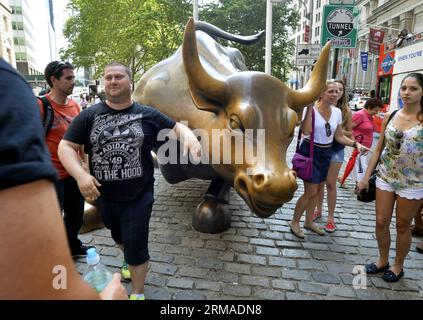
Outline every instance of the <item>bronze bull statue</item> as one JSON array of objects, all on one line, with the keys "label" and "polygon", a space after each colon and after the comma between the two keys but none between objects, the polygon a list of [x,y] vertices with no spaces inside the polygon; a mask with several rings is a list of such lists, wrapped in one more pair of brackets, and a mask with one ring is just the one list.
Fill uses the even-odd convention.
[{"label": "bronze bull statue", "polygon": [[[325,85],[330,46],[326,45],[316,63],[310,79],[303,89],[296,91],[291,89],[278,79],[264,73],[247,71],[239,51],[219,45],[209,34],[248,44],[260,40],[261,34],[250,37],[232,36],[210,25],[197,22],[197,29],[206,30],[207,33],[196,29],[193,19],[190,19],[185,30],[183,43],[176,53],[147,71],[137,84],[132,97],[140,103],[152,106],[177,121],[186,122],[191,129],[202,129],[211,140],[215,129],[222,129],[221,139],[230,139],[234,136],[244,136],[247,129],[264,129],[264,146],[259,146],[257,138],[244,140],[257,154],[259,147],[264,147],[266,160],[238,163],[235,159],[236,146],[232,143],[230,152],[232,156],[230,162],[191,164],[159,164],[160,169],[167,182],[176,183],[192,178],[212,180],[203,200],[198,206],[193,218],[193,225],[196,230],[208,233],[219,233],[229,228],[231,219],[229,211],[224,209],[229,200],[229,191],[232,186],[257,216],[265,218],[270,216],[285,203],[291,200],[297,188],[295,173],[286,165],[286,150],[292,139],[298,116],[304,107],[317,99]],[[213,159],[213,142],[202,138],[203,152],[208,159]],[[217,156],[222,161],[223,155]]]}]

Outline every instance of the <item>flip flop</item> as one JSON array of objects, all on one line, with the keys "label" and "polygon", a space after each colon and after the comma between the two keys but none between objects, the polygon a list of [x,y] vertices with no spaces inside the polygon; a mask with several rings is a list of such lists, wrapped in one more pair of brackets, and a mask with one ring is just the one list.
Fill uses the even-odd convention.
[{"label": "flip flop", "polygon": [[321,236],[324,236],[325,234],[324,230],[314,224],[313,224],[309,226],[305,224],[304,223],[304,228],[308,230],[312,231]]},{"label": "flip flop", "polygon": [[291,233],[292,233],[297,237],[301,239],[304,239],[305,238],[304,234],[300,228],[298,230],[294,230],[294,229],[291,224],[291,222],[288,222],[290,229]]},{"label": "flip flop", "polygon": [[391,270],[389,269],[385,271],[382,278],[387,282],[396,282],[400,280],[404,275],[404,271],[402,269],[401,272],[397,275]]},{"label": "flip flop", "polygon": [[380,267],[377,266],[376,263],[366,264],[365,269],[367,274],[376,274],[383,271],[388,270],[390,266],[389,267],[389,263],[384,266]]}]

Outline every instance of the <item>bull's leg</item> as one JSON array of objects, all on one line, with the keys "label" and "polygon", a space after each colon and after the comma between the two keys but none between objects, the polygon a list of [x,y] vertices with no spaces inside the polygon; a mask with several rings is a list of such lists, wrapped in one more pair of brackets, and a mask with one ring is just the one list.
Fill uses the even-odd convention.
[{"label": "bull's leg", "polygon": [[95,206],[93,206],[84,211],[84,218],[83,225],[80,230],[79,233],[81,234],[89,232],[94,230],[103,228],[105,226],[104,224],[100,213]]},{"label": "bull's leg", "polygon": [[198,206],[192,220],[193,227],[199,232],[208,233],[219,233],[225,231],[230,227],[231,219],[231,215],[227,207],[229,200],[230,185],[221,179],[213,179],[204,197],[204,199]]}]

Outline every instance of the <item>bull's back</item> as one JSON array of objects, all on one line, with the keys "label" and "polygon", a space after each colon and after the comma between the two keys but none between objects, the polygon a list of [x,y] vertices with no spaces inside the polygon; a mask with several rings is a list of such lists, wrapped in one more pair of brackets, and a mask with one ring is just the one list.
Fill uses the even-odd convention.
[{"label": "bull's back", "polygon": [[[176,121],[188,121],[189,128],[205,128],[209,127],[215,115],[210,112],[199,110],[195,105],[190,95],[187,76],[184,67],[182,57],[182,51],[180,47],[174,55],[156,65],[146,72],[137,84],[133,96],[134,100],[140,103],[151,106],[156,108]],[[197,31],[197,43],[200,59],[204,67],[208,73],[216,77],[224,77],[236,72],[236,68],[231,63],[229,57],[222,55],[219,45],[214,40],[204,33]]]}]

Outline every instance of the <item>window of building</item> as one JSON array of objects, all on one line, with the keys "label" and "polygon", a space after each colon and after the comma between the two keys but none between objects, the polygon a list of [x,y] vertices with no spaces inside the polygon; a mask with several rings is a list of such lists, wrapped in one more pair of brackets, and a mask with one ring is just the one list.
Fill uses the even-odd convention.
[{"label": "window of building", "polygon": [[25,61],[27,60],[27,56],[26,53],[22,52],[17,52],[15,55],[17,61]]},{"label": "window of building", "polygon": [[13,30],[24,30],[23,27],[23,22],[12,21],[12,26]]},{"label": "window of building", "polygon": [[319,26],[315,28],[315,35],[316,37],[320,35],[320,27]]},{"label": "window of building", "polygon": [[297,43],[300,43],[301,41],[301,37],[299,34],[297,37]]},{"label": "window of building", "polygon": [[25,45],[25,38],[21,37],[14,37],[14,44],[17,45]]},{"label": "window of building", "polygon": [[20,6],[12,6],[12,14],[22,14],[22,7]]}]

